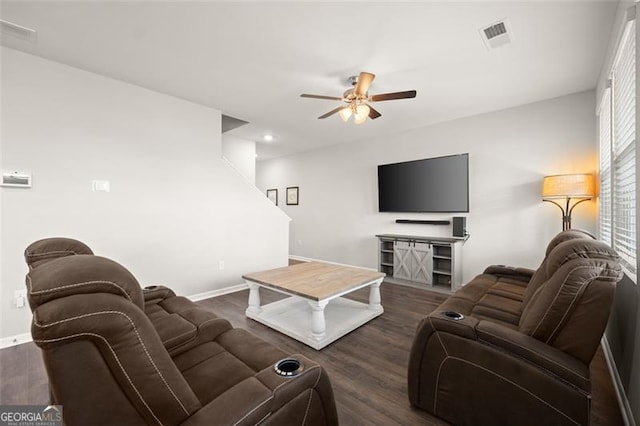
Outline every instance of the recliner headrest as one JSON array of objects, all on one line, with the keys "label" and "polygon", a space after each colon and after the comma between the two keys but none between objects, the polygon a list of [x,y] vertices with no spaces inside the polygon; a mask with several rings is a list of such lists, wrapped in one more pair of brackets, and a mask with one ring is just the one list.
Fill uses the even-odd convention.
[{"label": "recliner headrest", "polygon": [[546,250],[545,257],[540,265],[535,272],[526,288],[524,295],[524,299],[523,305],[527,305],[535,292],[541,285],[548,280],[549,276],[548,270],[549,260],[548,258],[551,252],[559,245],[568,241],[580,239],[587,241],[593,241],[595,238],[589,232],[578,230],[567,230],[559,233],[549,242]]},{"label": "recliner headrest", "polygon": [[142,309],[144,305],[143,292],[137,280],[126,268],[114,261],[103,257],[84,254],[51,259],[30,271],[26,277],[28,293],[28,299],[32,310],[43,304],[52,300],[76,294],[101,293],[112,293],[126,298]]},{"label": "recliner headrest", "polygon": [[67,256],[84,254],[89,255],[93,254],[92,250],[85,244],[77,240],[69,238],[55,237],[57,238],[48,238],[39,240],[29,245],[24,251],[25,260],[31,270],[32,269],[54,259]]},{"label": "recliner headrest", "polygon": [[572,260],[579,259],[600,259],[610,261],[619,262],[619,255],[610,247],[606,243],[591,239],[579,238],[562,242],[556,245],[548,256],[546,264],[546,272],[549,277],[553,274],[564,264]]},{"label": "recliner headrest", "polygon": [[586,238],[590,240],[594,240],[595,238],[593,235],[585,231],[574,229],[562,231],[553,238],[549,243],[546,250],[545,257],[549,255],[556,246],[566,241],[574,239]]}]

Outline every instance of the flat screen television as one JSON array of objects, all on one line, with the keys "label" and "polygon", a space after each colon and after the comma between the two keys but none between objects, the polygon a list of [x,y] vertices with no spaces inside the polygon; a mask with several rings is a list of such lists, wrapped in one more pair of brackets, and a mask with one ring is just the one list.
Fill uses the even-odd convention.
[{"label": "flat screen television", "polygon": [[432,158],[378,166],[378,190],[379,212],[445,212],[460,213],[469,211],[469,204],[468,153],[463,154]]}]

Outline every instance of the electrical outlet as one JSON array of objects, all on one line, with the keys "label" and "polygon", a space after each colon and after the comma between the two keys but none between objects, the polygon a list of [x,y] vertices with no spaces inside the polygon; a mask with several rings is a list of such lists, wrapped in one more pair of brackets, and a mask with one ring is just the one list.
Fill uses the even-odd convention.
[{"label": "electrical outlet", "polygon": [[26,289],[22,289],[24,290],[15,290],[14,293],[14,301],[16,308],[21,309],[19,308],[24,308],[26,304]]},{"label": "electrical outlet", "polygon": [[224,260],[220,260],[219,263],[219,270],[224,270],[225,268],[225,262]]}]

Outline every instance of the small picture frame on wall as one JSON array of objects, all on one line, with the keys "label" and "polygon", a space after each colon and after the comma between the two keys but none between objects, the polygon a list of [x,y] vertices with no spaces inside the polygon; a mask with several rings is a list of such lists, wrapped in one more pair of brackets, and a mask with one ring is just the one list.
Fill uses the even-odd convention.
[{"label": "small picture frame on wall", "polygon": [[289,205],[298,205],[299,203],[299,187],[287,187],[286,190],[286,204]]},{"label": "small picture frame on wall", "polygon": [[271,201],[277,206],[278,204],[278,190],[276,189],[267,189],[266,194],[267,194],[267,198]]}]

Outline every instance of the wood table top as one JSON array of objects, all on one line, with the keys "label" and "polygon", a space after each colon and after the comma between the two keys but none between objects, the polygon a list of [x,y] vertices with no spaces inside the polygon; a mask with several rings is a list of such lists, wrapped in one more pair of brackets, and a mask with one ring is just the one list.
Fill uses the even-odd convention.
[{"label": "wood table top", "polygon": [[243,275],[244,279],[291,294],[318,301],[330,298],[338,294],[342,294],[365,284],[385,277],[384,273],[356,267],[339,265],[320,262],[305,262],[290,266]]}]

